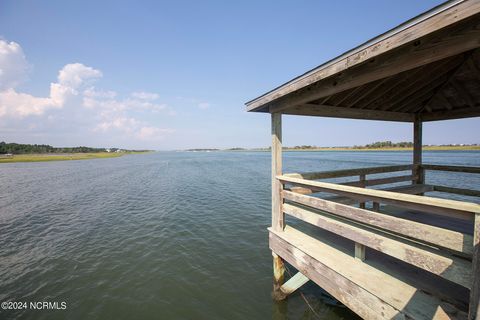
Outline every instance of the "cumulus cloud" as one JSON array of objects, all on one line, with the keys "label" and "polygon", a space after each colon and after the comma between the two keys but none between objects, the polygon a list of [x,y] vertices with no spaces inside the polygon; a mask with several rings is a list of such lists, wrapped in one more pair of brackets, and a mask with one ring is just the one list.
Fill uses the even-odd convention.
[{"label": "cumulus cloud", "polygon": [[102,76],[100,71],[84,65],[80,63],[66,64],[59,72],[58,77],[58,81],[50,84],[50,93],[48,97],[38,97],[25,93],[18,93],[15,88],[25,79],[29,67],[22,49],[19,44],[12,42],[9,43],[0,39],[0,116],[7,116],[21,118],[32,115],[42,115],[46,110],[54,108],[62,108],[70,97],[75,96],[79,94],[78,90],[90,81]]},{"label": "cumulus cloud", "polygon": [[18,85],[26,79],[28,71],[30,67],[28,63],[21,47],[18,43],[0,40],[0,91],[6,90],[17,87]]},{"label": "cumulus cloud", "polygon": [[[45,97],[39,97],[18,91],[16,87],[26,79],[30,67],[19,44],[0,40],[0,123],[5,120],[4,124],[13,123],[24,131],[45,129],[54,126],[57,131],[61,128],[93,133],[107,137],[115,136],[119,139],[132,138],[138,140],[153,141],[161,139],[174,132],[172,129],[156,127],[145,121],[132,117],[130,113],[141,114],[145,118],[147,113],[165,112],[171,115],[175,113],[168,105],[158,102],[159,97],[157,93],[138,91],[132,93],[123,98],[119,98],[116,91],[99,89],[94,86],[94,82],[103,76],[101,71],[80,63],[67,64],[58,72],[57,81],[50,83],[49,95]],[[28,120],[40,117],[49,111],[41,121]],[[5,124],[2,130],[6,129]]]}]

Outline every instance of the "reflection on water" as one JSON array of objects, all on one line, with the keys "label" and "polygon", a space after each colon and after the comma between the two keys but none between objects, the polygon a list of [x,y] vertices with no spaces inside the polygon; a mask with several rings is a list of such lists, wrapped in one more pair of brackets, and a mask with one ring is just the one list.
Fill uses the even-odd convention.
[{"label": "reflection on water", "polygon": [[[355,316],[347,309],[339,305],[314,284],[309,283],[300,290],[314,311],[309,308],[300,294],[294,294],[286,301],[273,304],[270,296],[272,272],[266,229],[270,222],[270,154],[262,152],[213,152],[207,153],[161,152],[147,155],[134,155],[119,158],[61,162],[1,164],[0,169],[0,301],[67,301],[67,311],[0,311],[0,318],[45,319],[209,319],[315,319],[317,314],[323,319],[351,319]],[[287,152],[284,158],[285,172],[328,170],[410,162],[410,152]],[[425,152],[424,162],[480,166],[479,152]],[[433,172],[426,177],[432,181],[449,179],[448,185],[480,189],[479,177],[448,175]]]}]

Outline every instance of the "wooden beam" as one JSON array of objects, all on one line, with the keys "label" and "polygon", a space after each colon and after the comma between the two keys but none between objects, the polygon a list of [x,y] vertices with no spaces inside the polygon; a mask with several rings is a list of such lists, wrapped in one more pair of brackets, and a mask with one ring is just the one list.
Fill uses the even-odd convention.
[{"label": "wooden beam", "polygon": [[352,198],[357,198],[361,201],[375,201],[414,210],[424,211],[471,221],[473,220],[474,213],[480,212],[480,204],[451,200],[405,194],[381,190],[377,190],[346,186],[325,182],[313,181],[282,176],[276,176],[282,183],[291,183],[298,186],[311,187],[327,192],[345,196]]},{"label": "wooden beam", "polygon": [[287,295],[290,295],[302,286],[307,283],[310,279],[304,275],[300,272],[298,272],[293,276],[285,283],[281,286],[281,290]]},{"label": "wooden beam", "polygon": [[412,122],[415,117],[411,114],[398,112],[382,111],[361,109],[329,106],[312,104],[304,104],[281,110],[283,114],[315,116],[339,118],[374,120],[387,121],[408,122]]},{"label": "wooden beam", "polygon": [[425,179],[424,170],[421,166],[422,162],[422,123],[420,118],[416,115],[413,127],[413,175],[417,177],[416,184],[425,184]]},{"label": "wooden beam", "polygon": [[[330,77],[349,68],[357,66],[380,56],[389,51],[394,51],[410,43],[415,47],[415,40],[422,38],[474,15],[480,11],[480,3],[477,1],[465,1],[452,6],[448,5],[445,9],[431,16],[426,19],[418,18],[416,22],[408,28],[397,30],[393,30],[386,36],[380,36],[357,49],[349,52],[328,63],[323,65],[300,77],[295,79],[264,95],[247,103],[247,111],[252,111],[265,105],[277,99],[306,87],[311,84]],[[429,53],[433,58],[437,55],[430,52]],[[443,56],[446,52],[439,52],[438,54]],[[425,49],[420,45],[420,49]]]},{"label": "wooden beam", "polygon": [[392,166],[387,166],[371,167],[350,169],[327,171],[316,172],[294,173],[284,174],[284,176],[295,178],[298,178],[310,180],[324,179],[344,177],[362,175],[394,172],[411,170],[413,165],[394,165]]},{"label": "wooden beam", "polygon": [[330,213],[343,218],[353,220],[359,223],[368,225],[401,235],[408,238],[419,240],[419,241],[458,252],[463,253],[468,256],[471,256],[473,252],[472,242],[473,240],[472,236],[463,233],[424,224],[409,220],[388,215],[361,209],[315,197],[296,194],[285,190],[283,193],[286,200],[301,204],[312,208]]},{"label": "wooden beam", "polygon": [[460,166],[442,165],[422,164],[425,170],[443,171],[454,172],[471,173],[480,174],[480,167],[466,166]]},{"label": "wooden beam", "polygon": [[477,107],[456,109],[444,111],[439,111],[431,113],[424,113],[420,114],[422,121],[426,122],[429,121],[433,121],[453,119],[467,118],[474,117],[480,117],[480,104],[476,106]]},{"label": "wooden beam", "polygon": [[473,281],[471,288],[469,310],[469,319],[472,320],[477,319],[478,316],[480,316],[480,214],[477,213],[475,218],[474,229],[474,242],[473,240],[474,251],[472,263],[472,267]]},{"label": "wooden beam", "polygon": [[355,242],[391,256],[435,274],[443,278],[454,282],[468,288],[472,285],[471,264],[465,260],[451,256],[443,255],[436,252],[427,250],[428,247],[423,247],[415,245],[414,243],[399,237],[391,237],[374,229],[368,229],[345,220],[335,219],[319,212],[317,213],[288,204],[284,204],[284,212],[296,218]]},{"label": "wooden beam", "polygon": [[[271,115],[272,142],[271,157],[272,197],[272,229],[279,231],[283,230],[285,224],[283,211],[282,207],[283,203],[281,192],[282,192],[282,185],[278,179],[275,176],[282,173],[282,129],[281,114],[276,113]],[[281,300],[286,297],[280,289],[283,284],[285,270],[282,258],[274,253],[273,254],[273,291],[272,295],[275,300]]]},{"label": "wooden beam", "polygon": [[282,112],[290,107],[305,104],[323,97],[340,92],[409,70],[465,52],[480,47],[480,30],[472,31],[470,27],[462,34],[460,34],[440,40],[433,45],[428,43],[423,46],[412,46],[406,49],[399,49],[399,52],[392,52],[387,55],[378,57],[373,63],[365,64],[349,70],[345,70],[340,76],[333,76],[312,84],[308,88],[309,90],[300,90],[296,92],[277,100],[274,105],[269,106],[269,112]]},{"label": "wooden beam", "polygon": [[276,113],[271,115],[272,131],[272,144],[271,153],[272,167],[271,171],[272,183],[272,227],[276,230],[283,230],[284,226],[284,219],[282,211],[282,196],[281,198],[282,184],[276,178],[277,175],[282,174],[282,127],[281,114]]},{"label": "wooden beam", "polygon": [[470,196],[480,197],[480,191],[461,188],[447,187],[448,186],[433,185],[434,191],[450,193],[455,194]]}]

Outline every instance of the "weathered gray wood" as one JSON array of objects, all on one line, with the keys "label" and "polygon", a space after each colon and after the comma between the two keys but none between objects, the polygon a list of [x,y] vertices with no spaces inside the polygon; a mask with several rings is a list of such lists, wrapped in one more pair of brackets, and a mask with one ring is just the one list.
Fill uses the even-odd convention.
[{"label": "weathered gray wood", "polygon": [[413,114],[398,112],[384,111],[361,109],[354,108],[336,107],[321,105],[302,103],[280,111],[285,114],[300,115],[315,116],[339,118],[374,120],[386,121],[407,122],[412,122],[414,118]]},{"label": "weathered gray wood", "polygon": [[364,201],[375,201],[409,209],[424,211],[467,220],[473,220],[473,213],[480,212],[480,205],[467,202],[411,195],[381,190],[366,189],[362,188],[347,186],[324,182],[314,181],[283,176],[277,176],[278,179],[284,183],[289,183],[308,188],[313,188],[327,192],[330,192]]},{"label": "weathered gray wood", "polygon": [[281,290],[281,287],[284,283],[285,268],[284,263],[282,258],[273,251],[272,250],[273,262],[273,287],[272,296],[274,300],[278,301],[282,300],[286,298],[286,294]]},{"label": "weathered gray wood", "polygon": [[272,168],[272,227],[277,230],[282,230],[284,226],[284,217],[282,211],[282,198],[281,193],[282,189],[282,185],[275,176],[282,174],[282,127],[281,114],[276,113],[271,115],[272,131],[272,149],[271,147]]},{"label": "weathered gray wood", "polygon": [[480,116],[480,109],[477,105],[476,107],[471,107],[467,108],[450,110],[444,111],[440,111],[426,114],[422,114],[421,118],[424,122],[441,120],[456,119],[475,117]]},{"label": "weathered gray wood", "polygon": [[474,250],[472,265],[473,282],[471,286],[470,302],[469,311],[469,319],[473,320],[480,316],[480,213],[477,213],[475,217],[474,230],[474,238],[473,242]]},{"label": "weathered gray wood", "polygon": [[382,173],[394,172],[412,170],[412,165],[394,165],[392,166],[384,166],[374,167],[360,168],[340,170],[330,171],[315,172],[299,173],[293,173],[285,174],[286,177],[301,178],[311,180],[323,179],[344,177],[353,176]]},{"label": "weathered gray wood", "polygon": [[413,175],[417,177],[416,184],[425,184],[424,174],[424,170],[421,166],[422,162],[422,123],[420,118],[416,115],[413,127]]},{"label": "weathered gray wood", "polygon": [[281,289],[286,295],[290,295],[310,280],[309,278],[304,275],[300,272],[298,272],[293,276],[285,283],[281,286]]},{"label": "weathered gray wood", "polygon": [[[287,225],[285,232],[277,233],[270,229],[269,239],[271,249],[281,254],[283,258],[356,313],[366,319],[466,319],[465,313],[450,304],[443,301],[431,294],[417,288],[415,282],[407,282],[401,274],[383,268],[380,261],[370,261],[360,262],[350,255],[324,242],[311,237]],[[417,282],[422,281],[420,277]]]},{"label": "weathered gray wood", "polygon": [[480,167],[464,166],[460,166],[442,165],[422,164],[422,167],[426,170],[444,171],[453,172],[474,173],[480,173]]},{"label": "weathered gray wood", "polygon": [[447,255],[438,254],[440,252],[427,251],[427,247],[424,248],[414,245],[414,243],[398,237],[390,237],[373,229],[369,230],[359,225],[353,224],[347,220],[335,219],[321,213],[317,213],[288,204],[282,206],[285,213],[326,230],[378,251],[394,257],[447,279],[470,289],[472,278],[471,271],[471,265],[466,260]]},{"label": "weathered gray wood", "polygon": [[460,188],[449,187],[445,186],[433,185],[434,191],[450,193],[462,195],[480,197],[480,191]]},{"label": "weathered gray wood", "polygon": [[[282,185],[278,179],[275,176],[282,173],[282,129],[281,114],[272,114],[271,117],[272,141],[271,154],[272,164],[271,172],[272,182],[272,228],[276,230],[283,230],[285,222],[284,221],[284,214],[282,208],[283,201],[282,198]],[[286,297],[283,293],[280,288],[284,281],[284,277],[285,269],[281,258],[273,252],[273,291],[272,295],[275,300],[281,300]]]},{"label": "weathered gray wood", "polygon": [[[350,51],[328,63],[321,66],[305,74],[262,96],[247,103],[247,111],[253,111],[275,100],[306,87],[321,80],[330,78],[334,75],[370,60],[384,54],[389,51],[394,51],[399,48],[405,48],[407,43],[411,43],[413,48],[416,48],[414,40],[424,37],[436,31],[454,24],[475,14],[480,11],[480,4],[476,1],[465,1],[450,7],[428,18],[421,17],[416,19],[418,22],[410,27],[402,30],[392,30],[388,34],[380,36],[357,49]],[[445,54],[452,55],[452,50],[440,52],[441,47],[435,46],[431,49],[437,49],[437,54],[430,52],[421,46],[417,46],[424,52],[426,57],[422,59],[418,56],[410,60],[417,60],[418,63],[426,63],[437,57],[439,61]],[[349,87],[336,83],[340,87],[337,92],[345,90]],[[397,58],[394,62],[400,65],[404,65],[407,63]],[[327,96],[334,93],[332,89],[330,92],[323,93],[322,96]],[[469,46],[462,46],[461,52],[468,50]],[[372,76],[368,78],[371,82],[375,77]],[[406,48],[405,52],[411,52],[410,48]],[[378,78],[383,78],[388,75],[383,75]],[[358,83],[357,77],[349,77],[355,79]],[[431,55],[431,59],[426,58]],[[385,61],[381,61],[384,66]],[[400,71],[395,70],[396,74]]]},{"label": "weathered gray wood", "polygon": [[269,233],[269,244],[271,249],[282,255],[286,261],[308,277],[351,310],[360,316],[365,319],[379,320],[394,319],[406,319],[398,316],[401,312],[385,302],[380,298],[369,292],[331,267],[327,266],[318,260],[304,253],[273,232]]},{"label": "weathered gray wood", "polygon": [[373,211],[378,212],[380,212],[380,204],[377,202],[373,202]]},{"label": "weathered gray wood", "polygon": [[411,175],[403,175],[401,176],[397,176],[384,178],[370,179],[366,180],[362,182],[354,181],[350,182],[340,183],[342,185],[355,186],[359,187],[366,186],[373,186],[377,185],[390,184],[394,183],[411,181],[415,180],[415,176]]}]

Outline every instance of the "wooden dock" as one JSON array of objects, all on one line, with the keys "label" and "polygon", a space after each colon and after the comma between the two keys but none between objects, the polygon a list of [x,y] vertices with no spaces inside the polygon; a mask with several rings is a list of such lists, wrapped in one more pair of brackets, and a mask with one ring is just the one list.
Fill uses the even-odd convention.
[{"label": "wooden dock", "polygon": [[[247,103],[247,111],[271,113],[272,126],[272,225],[269,229],[269,243],[273,256],[274,298],[283,299],[310,280],[316,283],[364,319],[475,319],[480,316],[480,206],[474,197],[480,197],[480,186],[461,188],[450,186],[448,181],[441,185],[428,184],[425,178],[432,171],[445,171],[450,173],[479,174],[480,168],[424,164],[422,160],[422,122],[480,116],[480,0],[448,1],[447,2]],[[413,123],[414,150],[412,164],[321,172],[297,173],[282,173],[282,114],[409,122]],[[290,279],[285,279],[285,261],[295,267],[299,272]],[[448,200],[448,193],[470,197],[471,201]],[[341,178],[342,182],[330,181]]]}]

